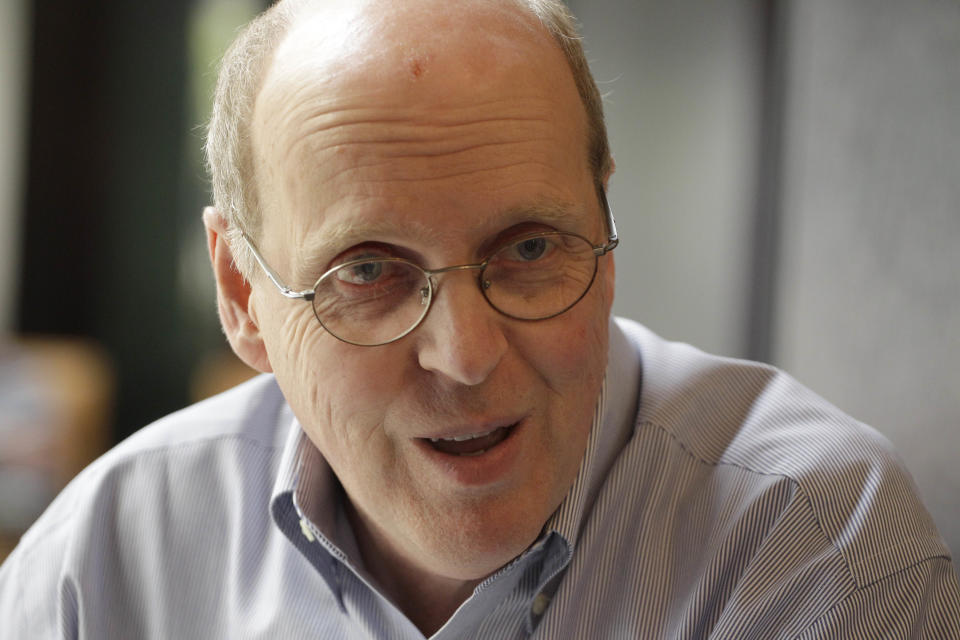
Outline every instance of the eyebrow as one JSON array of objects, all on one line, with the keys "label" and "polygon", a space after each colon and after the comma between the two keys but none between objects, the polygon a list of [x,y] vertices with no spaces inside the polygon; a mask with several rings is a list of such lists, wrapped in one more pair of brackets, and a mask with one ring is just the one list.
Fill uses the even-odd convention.
[{"label": "eyebrow", "polygon": [[347,221],[334,224],[325,230],[321,240],[302,249],[303,259],[299,260],[295,275],[301,283],[309,281],[312,285],[328,268],[330,262],[336,255],[353,246],[369,242],[385,242],[382,238],[393,238],[414,237],[430,243],[440,242],[440,234],[433,228],[421,223],[410,223],[400,224],[388,218],[371,222],[357,223],[353,221]]},{"label": "eyebrow", "polygon": [[[299,265],[295,274],[298,282],[313,282],[326,271],[330,262],[335,255],[353,246],[367,242],[380,242],[390,243],[390,238],[402,239],[406,238],[415,239],[419,243],[438,245],[444,242],[444,235],[434,227],[420,222],[399,222],[387,217],[374,221],[357,223],[354,219],[336,223],[325,229],[321,240],[302,250],[304,258],[298,261]],[[487,232],[491,240],[503,231],[523,222],[537,222],[554,226],[562,230],[579,232],[585,235],[583,227],[589,225],[588,214],[583,206],[559,202],[539,201],[530,204],[515,206],[495,215],[498,228]],[[485,243],[480,241],[479,246],[483,247]]]}]

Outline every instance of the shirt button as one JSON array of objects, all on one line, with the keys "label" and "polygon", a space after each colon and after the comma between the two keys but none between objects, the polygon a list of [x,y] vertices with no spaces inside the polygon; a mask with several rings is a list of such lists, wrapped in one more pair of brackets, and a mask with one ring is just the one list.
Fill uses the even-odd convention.
[{"label": "shirt button", "polygon": [[301,518],[299,522],[303,536],[311,543],[315,541],[315,538],[311,531],[307,521],[305,518]]},{"label": "shirt button", "polygon": [[532,613],[537,616],[541,616],[546,609],[550,602],[550,597],[543,593],[539,593],[534,599],[532,606]]}]

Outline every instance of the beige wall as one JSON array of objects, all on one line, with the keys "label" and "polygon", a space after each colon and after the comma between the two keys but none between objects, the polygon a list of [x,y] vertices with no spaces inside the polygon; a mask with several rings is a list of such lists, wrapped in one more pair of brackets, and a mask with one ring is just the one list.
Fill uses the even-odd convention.
[{"label": "beige wall", "polygon": [[902,454],[951,549],[960,554],[960,307],[960,4],[952,0],[917,0],[909,2],[862,0],[808,0],[791,4],[791,56],[786,145],[783,254],[778,300],[775,352],[778,363],[845,410],[886,434]]},{"label": "beige wall", "polygon": [[616,252],[617,278],[615,313],[638,319],[663,336],[689,342],[716,353],[741,356],[745,350],[746,274],[749,267],[758,112],[755,26],[752,3],[741,0],[703,2],[696,0],[582,0],[569,3],[583,24],[589,58],[602,92],[607,93],[605,107],[617,169],[611,184],[611,201],[622,240]]}]

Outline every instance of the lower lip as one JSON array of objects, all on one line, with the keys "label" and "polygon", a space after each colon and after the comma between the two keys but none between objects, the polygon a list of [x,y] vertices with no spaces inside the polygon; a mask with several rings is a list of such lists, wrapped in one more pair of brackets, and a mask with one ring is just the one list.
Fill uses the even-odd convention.
[{"label": "lower lip", "polygon": [[496,445],[478,455],[466,456],[446,454],[437,450],[426,440],[417,440],[416,444],[426,457],[443,475],[456,484],[469,487],[481,487],[495,484],[507,478],[519,459],[521,435],[524,427],[524,421],[520,421],[511,430],[507,437]]}]

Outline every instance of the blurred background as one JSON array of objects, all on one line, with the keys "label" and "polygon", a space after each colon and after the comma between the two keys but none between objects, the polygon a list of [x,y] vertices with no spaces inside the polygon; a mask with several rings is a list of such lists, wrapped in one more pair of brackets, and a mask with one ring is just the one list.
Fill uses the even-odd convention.
[{"label": "blurred background", "polygon": [[[712,352],[767,361],[783,367],[836,405],[884,433],[899,448],[951,549],[960,553],[960,224],[960,4],[955,0],[716,0],[569,0],[583,24],[589,57],[605,98],[616,167],[610,198],[620,229],[616,312],[641,321],[668,338],[686,341]],[[61,486],[99,452],[149,422],[249,375],[230,355],[218,326],[199,213],[209,197],[200,149],[217,59],[240,26],[266,4],[258,0],[167,0],[163,2],[1,0],[0,5],[0,481],[0,558]]]}]

